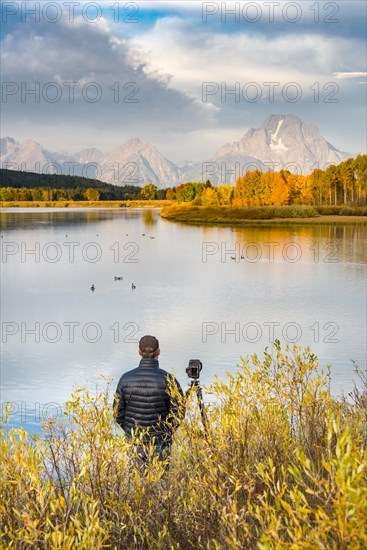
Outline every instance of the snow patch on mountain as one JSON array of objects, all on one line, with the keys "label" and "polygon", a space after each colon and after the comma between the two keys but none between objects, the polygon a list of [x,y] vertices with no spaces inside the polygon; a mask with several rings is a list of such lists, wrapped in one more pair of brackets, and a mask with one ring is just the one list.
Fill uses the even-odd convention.
[{"label": "snow patch on mountain", "polygon": [[271,138],[270,144],[269,145],[271,150],[275,152],[284,152],[288,150],[289,148],[284,145],[281,138],[279,137],[278,136],[279,131],[285,119],[281,118],[278,122],[278,124],[275,133],[270,132]]}]

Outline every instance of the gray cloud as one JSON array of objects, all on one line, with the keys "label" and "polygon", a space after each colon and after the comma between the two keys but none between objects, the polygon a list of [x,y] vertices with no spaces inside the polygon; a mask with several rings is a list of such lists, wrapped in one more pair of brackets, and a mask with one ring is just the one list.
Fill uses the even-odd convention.
[{"label": "gray cloud", "polygon": [[[33,132],[29,137],[44,136],[47,130],[50,137],[60,131],[64,133],[65,146],[73,145],[77,148],[88,145],[100,145],[98,137],[90,135],[89,143],[80,143],[80,138],[85,139],[90,132],[106,132],[111,138],[101,140],[105,146],[110,146],[136,135],[152,139],[155,133],[169,131],[176,127],[182,132],[193,131],[199,127],[209,125],[212,117],[212,110],[185,93],[168,87],[169,78],[158,73],[147,75],[143,64],[135,65],[129,51],[128,41],[121,37],[114,36],[105,20],[97,25],[89,25],[81,19],[77,25],[57,24],[22,24],[4,39],[2,72],[3,86],[3,132],[14,134],[14,128],[22,132],[33,127]],[[26,93],[35,88],[38,94]]]}]

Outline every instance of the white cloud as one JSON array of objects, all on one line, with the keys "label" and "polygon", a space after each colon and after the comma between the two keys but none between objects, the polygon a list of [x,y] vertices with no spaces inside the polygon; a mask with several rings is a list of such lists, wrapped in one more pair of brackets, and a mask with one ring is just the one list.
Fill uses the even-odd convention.
[{"label": "white cloud", "polygon": [[310,34],[265,36],[261,34],[237,33],[213,33],[197,28],[188,28],[184,19],[177,17],[167,17],[159,20],[152,29],[132,40],[132,49],[135,61],[139,60],[145,63],[144,70],[146,74],[153,74],[157,71],[171,75],[169,85],[201,98],[202,81],[225,82],[229,85],[238,82],[243,85],[251,82],[278,82],[282,85],[294,81],[305,88],[322,79],[325,83],[332,77],[335,66],[340,59],[356,60],[357,43],[346,39]]},{"label": "white cloud", "polygon": [[334,77],[340,79],[345,79],[358,78],[362,77],[367,76],[367,72],[336,72],[335,74],[334,72]]}]

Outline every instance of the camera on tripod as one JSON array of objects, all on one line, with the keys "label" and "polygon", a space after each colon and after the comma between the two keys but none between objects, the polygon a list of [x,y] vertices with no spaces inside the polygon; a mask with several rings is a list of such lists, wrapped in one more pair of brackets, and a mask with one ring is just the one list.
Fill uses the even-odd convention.
[{"label": "camera on tripod", "polygon": [[202,422],[204,427],[204,433],[208,436],[208,424],[202,393],[202,389],[200,385],[199,379],[200,373],[202,369],[202,365],[201,361],[196,359],[188,360],[190,361],[186,369],[187,376],[192,379],[190,385],[190,391],[195,390],[201,415]]},{"label": "camera on tripod", "polygon": [[189,361],[188,367],[186,368],[186,372],[189,378],[194,379],[192,380],[196,381],[199,379],[200,373],[202,369],[202,364],[200,360],[199,360],[194,359]]}]

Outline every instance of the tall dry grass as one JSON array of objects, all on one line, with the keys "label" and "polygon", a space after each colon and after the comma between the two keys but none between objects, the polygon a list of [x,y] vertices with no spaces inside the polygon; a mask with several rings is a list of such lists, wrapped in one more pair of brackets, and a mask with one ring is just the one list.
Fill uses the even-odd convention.
[{"label": "tall dry grass", "polygon": [[167,219],[184,222],[217,223],[240,223],[246,220],[270,220],[278,218],[282,219],[317,218],[319,215],[315,208],[311,206],[292,205],[276,206],[243,207],[221,206],[198,206],[192,203],[178,203],[166,206],[161,211],[161,217]]}]

